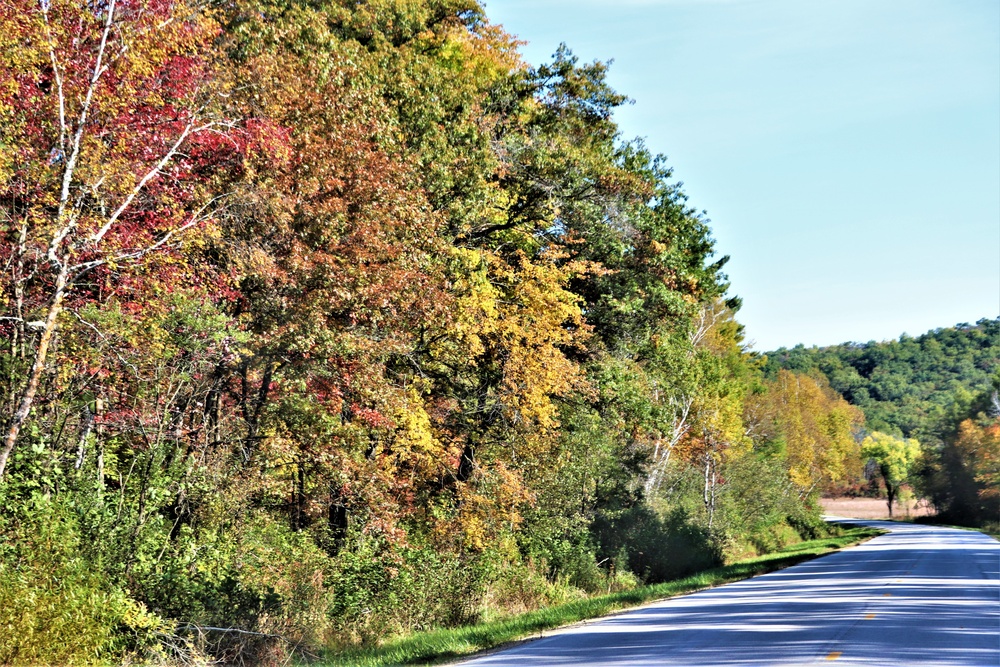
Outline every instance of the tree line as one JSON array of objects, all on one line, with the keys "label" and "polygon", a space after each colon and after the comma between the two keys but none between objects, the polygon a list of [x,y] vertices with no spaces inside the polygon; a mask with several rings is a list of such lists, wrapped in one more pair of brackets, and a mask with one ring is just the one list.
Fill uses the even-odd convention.
[{"label": "tree line", "polygon": [[0,626],[0,662],[187,661],[202,656],[267,663],[420,629],[461,624],[590,594],[666,579],[823,531],[814,496],[860,471],[862,414],[817,375],[766,370],[763,359],[746,351],[733,297],[704,214],[691,205],[664,158],[620,134],[612,113],[627,99],[607,85],[604,63],[581,63],[565,46],[537,68],[520,60],[516,39],[491,22],[474,0],[270,1],[107,0],[94,3],[14,1],[0,8],[0,392]]},{"label": "tree line", "polygon": [[[882,442],[893,442],[897,456],[907,448],[900,444],[913,439],[922,445],[922,452],[892,475],[898,483],[909,481],[918,492],[934,503],[940,519],[973,527],[996,523],[1000,513],[1000,319],[985,319],[934,330],[916,337],[904,335],[897,340],[807,348],[801,345],[767,354],[766,374],[773,375],[785,369],[822,378],[854,405],[864,411],[869,428],[883,432]],[[886,485],[890,498],[895,494],[892,483]]]}]

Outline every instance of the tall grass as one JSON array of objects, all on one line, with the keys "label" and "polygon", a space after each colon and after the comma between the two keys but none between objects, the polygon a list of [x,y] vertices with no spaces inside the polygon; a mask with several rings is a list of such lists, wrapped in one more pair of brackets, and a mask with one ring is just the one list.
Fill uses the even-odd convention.
[{"label": "tall grass", "polygon": [[562,604],[485,623],[465,627],[424,632],[388,640],[378,647],[356,649],[325,655],[324,664],[330,667],[380,667],[392,665],[433,664],[474,653],[533,636],[543,631],[654,601],[744,579],[783,568],[874,537],[879,531],[857,527],[844,530],[840,535],[798,543],[771,554],[747,559],[728,565],[714,568],[677,580]]}]

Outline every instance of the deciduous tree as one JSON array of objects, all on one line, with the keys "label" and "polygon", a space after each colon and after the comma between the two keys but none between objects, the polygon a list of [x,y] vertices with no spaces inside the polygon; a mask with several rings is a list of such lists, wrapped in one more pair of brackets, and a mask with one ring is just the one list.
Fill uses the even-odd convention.
[{"label": "deciduous tree", "polygon": [[24,359],[24,369],[10,375],[9,399],[4,406],[4,437],[0,457],[0,478],[32,408],[64,310],[103,296],[99,284],[117,281],[156,254],[176,249],[184,233],[210,221],[217,198],[209,186],[213,169],[224,168],[240,150],[227,131],[232,126],[222,111],[218,93],[225,88],[224,79],[214,75],[208,50],[219,28],[202,12],[182,2],[118,0],[93,5],[47,0],[36,5],[28,2],[5,3],[0,16],[5,34],[17,40],[3,51],[6,65],[0,75],[0,106],[6,118],[0,137],[6,168],[1,171],[2,215],[6,230],[0,257],[5,267],[2,328],[8,333],[11,359]]},{"label": "deciduous tree", "polygon": [[903,438],[875,431],[862,440],[861,449],[862,456],[875,462],[886,487],[889,514],[892,518],[892,506],[901,485],[909,480],[921,453],[921,447],[917,440],[910,438]]}]

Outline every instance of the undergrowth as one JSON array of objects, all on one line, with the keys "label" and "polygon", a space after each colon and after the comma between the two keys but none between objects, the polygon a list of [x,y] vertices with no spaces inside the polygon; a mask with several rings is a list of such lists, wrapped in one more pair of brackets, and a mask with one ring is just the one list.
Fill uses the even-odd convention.
[{"label": "undergrowth", "polygon": [[650,602],[744,579],[787,567],[876,536],[880,531],[859,527],[845,529],[838,535],[800,542],[770,554],[749,558],[672,581],[566,603],[485,623],[458,628],[429,631],[391,639],[376,647],[356,649],[327,655],[323,664],[329,667],[377,667],[412,664],[435,664],[527,638],[546,630],[597,617]]}]

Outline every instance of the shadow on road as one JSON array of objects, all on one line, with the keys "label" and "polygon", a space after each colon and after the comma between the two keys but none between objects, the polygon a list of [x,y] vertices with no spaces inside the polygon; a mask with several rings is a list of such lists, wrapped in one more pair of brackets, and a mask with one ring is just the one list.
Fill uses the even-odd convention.
[{"label": "shadow on road", "polygon": [[857,522],[892,531],[863,545],[768,575],[660,603],[583,626],[463,664],[500,666],[505,665],[682,665],[694,667],[721,667],[739,665],[915,665],[997,667],[1000,663],[1000,543],[979,533],[911,524],[865,521]]}]

